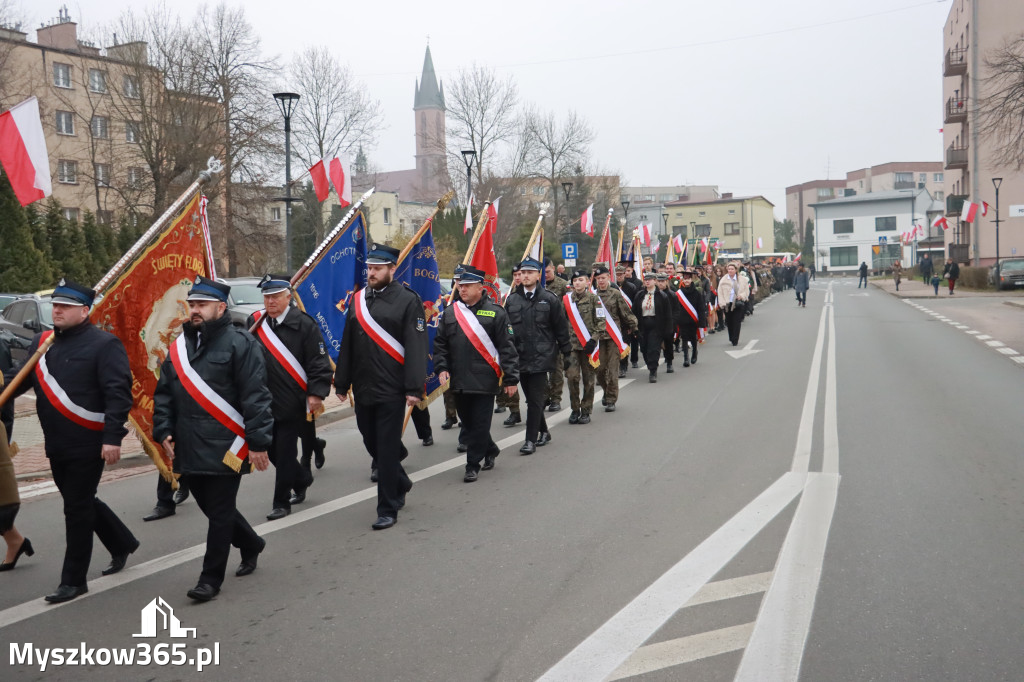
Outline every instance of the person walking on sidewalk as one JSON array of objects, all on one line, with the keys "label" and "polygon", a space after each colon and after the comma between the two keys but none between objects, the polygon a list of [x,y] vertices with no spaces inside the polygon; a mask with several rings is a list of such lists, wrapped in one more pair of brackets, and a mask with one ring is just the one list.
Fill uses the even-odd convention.
[{"label": "person walking on sidewalk", "polygon": [[934,264],[929,254],[924,254],[921,259],[919,266],[923,281],[925,285],[928,285],[934,273]]},{"label": "person walking on sidewalk", "polygon": [[958,263],[954,262],[952,258],[948,258],[944,267],[943,276],[948,279],[949,295],[954,295],[955,281],[959,279],[960,269]]},{"label": "person walking on sidewalk", "polygon": [[[89,319],[89,311],[97,293],[91,289],[61,278],[51,297],[54,330],[36,335],[29,350],[29,359],[52,334],[53,344],[15,392],[13,397],[35,388],[37,413],[44,435],[44,445],[55,483],[63,498],[66,539],[66,549],[59,587],[44,599],[52,603],[66,602],[88,592],[87,576],[92,554],[94,533],[112,555],[111,563],[101,572],[106,575],[119,572],[140,543],[114,512],[96,496],[105,464],[114,464],[120,459],[122,439],[128,434],[125,426],[132,403],[132,376],[125,347],[117,337],[94,326]],[[4,375],[9,382],[21,367],[14,367]]]},{"label": "person walking on sidewalk", "polygon": [[858,270],[859,274],[858,289],[863,285],[864,288],[867,288],[868,284],[867,285],[868,267],[866,262],[862,262]]},{"label": "person walking on sidewalk", "polygon": [[898,292],[901,281],[902,267],[899,260],[898,260],[893,263],[892,270],[893,278],[895,286],[896,291]]}]

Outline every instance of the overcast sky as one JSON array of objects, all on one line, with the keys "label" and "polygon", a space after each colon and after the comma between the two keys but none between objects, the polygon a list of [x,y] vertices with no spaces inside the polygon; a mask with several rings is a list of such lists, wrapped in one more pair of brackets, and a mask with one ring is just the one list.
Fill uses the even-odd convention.
[{"label": "overcast sky", "polygon": [[[649,0],[580,2],[523,0],[513,3],[390,0],[369,2],[248,0],[244,7],[267,52],[286,60],[307,44],[327,44],[383,104],[386,127],[370,160],[384,171],[414,167],[412,100],[428,37],[439,78],[443,80],[475,62],[515,76],[523,100],[560,113],[573,109],[584,115],[598,134],[592,151],[600,166],[619,173],[629,185],[715,184],[724,192],[764,195],[776,205],[776,217],[784,217],[785,186],[817,178],[844,178],[847,171],[891,161],[939,161],[942,154],[941,122],[942,29],[952,1],[868,0],[841,3],[818,0]],[[67,3],[73,19],[85,30],[111,22],[128,5],[137,10],[155,4],[155,0],[79,0]],[[31,28],[56,16],[61,2],[21,2]],[[171,5],[187,16],[202,2],[177,0]]]}]

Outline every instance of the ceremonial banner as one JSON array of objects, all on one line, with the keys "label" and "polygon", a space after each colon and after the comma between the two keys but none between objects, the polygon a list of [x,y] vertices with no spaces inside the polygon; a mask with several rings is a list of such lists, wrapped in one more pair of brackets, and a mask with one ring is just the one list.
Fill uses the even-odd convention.
[{"label": "ceremonial banner", "polygon": [[417,406],[424,410],[432,401],[443,393],[446,387],[441,385],[434,367],[433,355],[434,343],[443,306],[439,272],[431,226],[424,231],[411,247],[407,256],[398,264],[394,276],[395,281],[406,284],[422,298],[428,338],[427,375],[425,385],[426,398]]},{"label": "ceremonial banner", "polygon": [[208,276],[210,269],[200,208],[200,196],[198,192],[168,226],[103,292],[103,297],[94,307],[90,316],[93,324],[118,336],[126,348],[133,377],[133,405],[128,417],[146,451],[156,464],[164,478],[173,484],[171,465],[160,446],[152,441],[153,397],[159,376],[159,370],[168,353],[169,344],[190,317],[186,297],[196,275]]},{"label": "ceremonial banner", "polygon": [[346,225],[293,285],[298,305],[319,324],[332,364],[337,362],[348,308],[352,303],[353,294],[366,286],[367,272],[365,263],[367,250],[364,218],[361,211],[357,211]]},{"label": "ceremonial banner", "polygon": [[479,238],[473,247],[471,255],[467,263],[485,272],[484,290],[489,292],[493,301],[501,302],[500,288],[497,283],[498,275],[497,263],[493,243],[493,238],[497,223],[499,197],[491,204],[486,207],[487,221],[480,233]]}]

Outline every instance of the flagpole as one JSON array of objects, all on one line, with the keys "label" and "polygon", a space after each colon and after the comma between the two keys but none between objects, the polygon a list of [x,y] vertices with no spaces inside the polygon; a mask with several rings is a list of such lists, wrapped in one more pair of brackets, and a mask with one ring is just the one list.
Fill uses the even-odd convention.
[{"label": "flagpole", "polygon": [[470,262],[474,253],[482,232],[489,218],[488,209],[492,202],[486,201],[484,205],[481,215],[468,248],[465,256],[462,262],[466,264]]},{"label": "flagpole", "polygon": [[[542,224],[545,213],[544,209],[541,209],[536,223],[523,255],[520,262],[528,257],[538,237],[542,230]],[[540,254],[543,260],[543,253]]]},{"label": "flagpole", "polygon": [[[200,188],[212,180],[213,175],[222,172],[222,163],[214,157],[209,157],[206,169],[200,172],[199,176],[165,211],[153,224],[98,282],[93,288],[98,294],[121,273],[162,229],[174,218]],[[0,394],[0,407],[6,403],[54,342],[55,335],[51,334],[46,340],[42,342],[11,381]]]},{"label": "flagpole", "polygon": [[397,260],[396,265],[400,265],[409,254],[414,246],[423,236],[432,224],[432,222],[439,212],[444,210],[449,202],[454,198],[455,190],[451,190],[438,200],[436,207],[430,217],[426,219],[422,225],[402,250]]},{"label": "flagpole", "polygon": [[[597,257],[600,257],[602,249],[602,245],[607,238],[609,254],[611,250],[610,237],[610,220],[614,209],[609,208],[607,213],[606,222],[599,241],[598,246]],[[611,262],[607,264],[610,270],[614,273],[615,263]]]}]

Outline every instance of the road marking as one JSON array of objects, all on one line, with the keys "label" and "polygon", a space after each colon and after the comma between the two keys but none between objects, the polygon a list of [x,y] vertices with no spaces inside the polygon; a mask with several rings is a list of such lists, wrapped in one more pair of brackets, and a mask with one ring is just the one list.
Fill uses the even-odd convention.
[{"label": "road marking", "polygon": [[773,573],[769,572],[755,574],[709,583],[703,586],[683,607],[688,607],[760,593],[768,590]]},{"label": "road marking", "polygon": [[745,347],[740,350],[731,351],[726,351],[726,354],[729,355],[735,359],[740,359],[744,357],[758,353],[763,351],[753,349],[753,347],[758,341],[758,339],[753,339],[748,342]]},{"label": "road marking", "polygon": [[624,663],[607,678],[605,682],[611,682],[627,678],[742,649],[749,639],[755,623],[748,623],[645,646],[639,649]]},{"label": "road marking", "polygon": [[984,341],[992,338],[990,335],[982,334],[976,336],[977,339],[980,340]]},{"label": "road marking", "polygon": [[1018,355],[1011,358],[1014,361],[1020,364],[1024,364],[1024,355]]},{"label": "road marking", "polygon": [[837,421],[836,354],[836,340],[835,315],[834,310],[830,312],[829,323],[826,382],[825,391],[823,460],[822,471],[826,473],[838,473],[838,461],[839,443]]},{"label": "road marking", "polygon": [[996,349],[1001,353],[1005,355],[1018,355],[1018,352],[1016,350],[1006,347]]},{"label": "road marking", "polygon": [[58,491],[56,484],[52,480],[48,481],[30,484],[18,488],[19,496],[24,499],[47,494]]},{"label": "road marking", "polygon": [[763,680],[797,680],[813,612],[829,531],[835,508],[840,477],[836,474],[819,474],[811,473],[783,545],[771,584],[762,602],[755,626],[734,679],[740,682],[759,682]]},{"label": "road marking", "polygon": [[812,443],[813,427],[818,385],[820,380],[821,362],[826,326],[826,313],[828,308],[823,307],[820,318],[817,338],[815,344],[797,435],[797,439],[790,471],[799,472],[808,472]]},{"label": "road marking", "polygon": [[967,325],[958,324],[956,327],[956,328],[962,330],[967,329],[970,327]]},{"label": "road marking", "polygon": [[991,341],[986,341],[986,345],[990,346],[991,347],[996,348],[1006,345],[1001,342],[1002,341],[994,340],[989,340]]},{"label": "road marking", "polygon": [[689,600],[801,492],[808,474],[789,472],[782,476],[606,622],[538,679],[542,682],[587,680],[603,680],[614,671]]},{"label": "road marking", "polygon": [[976,330],[972,330],[965,332],[970,335],[977,335],[981,334],[981,332]]}]

